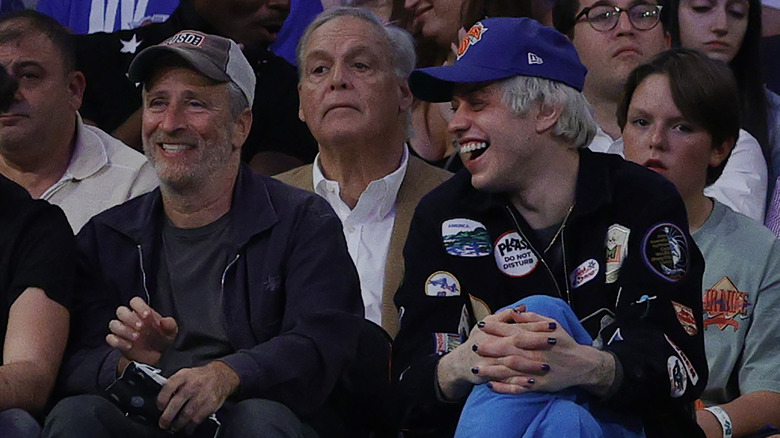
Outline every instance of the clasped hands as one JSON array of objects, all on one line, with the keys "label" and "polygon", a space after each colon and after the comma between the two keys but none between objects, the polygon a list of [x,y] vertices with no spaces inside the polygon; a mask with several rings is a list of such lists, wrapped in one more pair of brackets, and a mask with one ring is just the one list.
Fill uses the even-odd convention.
[{"label": "clasped hands", "polygon": [[[158,426],[163,429],[191,431],[206,418],[220,408],[226,399],[238,389],[239,379],[235,372],[224,362],[214,361],[204,366],[181,369],[170,377],[162,388],[157,398],[157,404],[162,413]],[[129,307],[121,306],[116,309],[116,318],[109,323],[110,332],[106,337],[107,344],[121,351],[124,359],[120,364],[122,370],[131,360],[156,366],[165,350],[175,339],[178,333],[178,325],[174,318],[162,316],[138,296],[130,300]]]},{"label": "clasped hands", "polygon": [[579,344],[553,319],[528,311],[522,305],[513,309],[507,309],[485,318],[473,328],[466,342],[440,360],[437,374],[443,395],[449,399],[458,399],[468,394],[471,386],[486,383],[496,392],[510,394],[519,394],[532,391],[547,392],[556,392],[569,387],[581,385],[596,393],[604,393],[614,377],[614,360],[611,355],[589,346]]}]

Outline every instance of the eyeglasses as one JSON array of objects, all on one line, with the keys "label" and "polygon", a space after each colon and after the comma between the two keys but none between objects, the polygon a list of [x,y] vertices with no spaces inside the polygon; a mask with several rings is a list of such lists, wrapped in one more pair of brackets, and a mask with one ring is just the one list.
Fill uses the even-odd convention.
[{"label": "eyeglasses", "polygon": [[617,25],[621,12],[626,12],[630,23],[636,30],[649,30],[655,27],[658,23],[660,19],[660,13],[663,6],[654,4],[642,3],[630,7],[626,9],[608,5],[602,5],[584,8],[575,18],[576,23],[583,15],[592,28],[597,31],[603,32],[613,30]]}]

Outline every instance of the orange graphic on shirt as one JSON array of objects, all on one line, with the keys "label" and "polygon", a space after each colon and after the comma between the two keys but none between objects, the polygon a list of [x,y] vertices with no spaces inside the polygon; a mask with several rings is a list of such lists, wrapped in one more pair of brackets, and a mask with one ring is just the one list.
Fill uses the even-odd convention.
[{"label": "orange graphic on shirt", "polygon": [[728,277],[724,277],[711,288],[706,291],[703,298],[704,319],[703,324],[705,329],[710,325],[714,325],[723,331],[727,326],[732,327],[735,331],[739,329],[739,321],[735,319],[738,315],[747,316],[747,308],[749,304],[747,300],[748,294],[739,290]]}]

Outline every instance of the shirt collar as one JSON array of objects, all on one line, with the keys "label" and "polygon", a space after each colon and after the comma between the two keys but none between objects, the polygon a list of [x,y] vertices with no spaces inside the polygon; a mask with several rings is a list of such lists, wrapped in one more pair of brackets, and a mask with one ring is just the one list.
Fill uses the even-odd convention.
[{"label": "shirt collar", "polygon": [[95,133],[87,130],[84,126],[81,116],[77,113],[74,149],[70,162],[61,180],[71,179],[76,180],[83,180],[93,175],[102,169],[108,162],[108,157],[105,148],[99,138],[92,138],[96,137]]},{"label": "shirt collar", "polygon": [[[378,211],[380,218],[384,218],[391,212],[395,205],[398,192],[405,176],[409,159],[409,152],[407,146],[404,145],[401,163],[396,170],[380,179],[372,181],[361,195],[358,204],[365,196],[374,199],[378,205]],[[339,194],[340,188],[338,182],[327,179],[323,174],[320,163],[320,155],[319,152],[315,158],[312,168],[313,185],[315,193],[329,200],[328,189],[332,188],[337,197]]]}]

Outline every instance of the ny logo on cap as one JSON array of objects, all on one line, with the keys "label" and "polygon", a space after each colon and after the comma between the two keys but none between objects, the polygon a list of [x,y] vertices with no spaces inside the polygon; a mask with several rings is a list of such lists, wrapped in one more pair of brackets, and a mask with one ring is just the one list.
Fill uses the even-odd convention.
[{"label": "ny logo on cap", "polygon": [[163,44],[167,45],[182,44],[186,44],[196,46],[200,46],[203,42],[205,38],[203,34],[191,32],[180,32],[175,35],[167,40]]},{"label": "ny logo on cap", "polygon": [[468,30],[467,34],[461,42],[457,52],[457,58],[458,60],[464,55],[468,48],[476,43],[481,40],[482,36],[489,28],[484,27],[482,23],[478,22]]},{"label": "ny logo on cap", "polygon": [[543,59],[537,55],[531,52],[528,52],[527,57],[528,55],[528,65],[539,64],[539,65],[543,64]]}]

